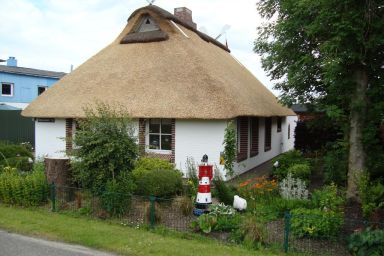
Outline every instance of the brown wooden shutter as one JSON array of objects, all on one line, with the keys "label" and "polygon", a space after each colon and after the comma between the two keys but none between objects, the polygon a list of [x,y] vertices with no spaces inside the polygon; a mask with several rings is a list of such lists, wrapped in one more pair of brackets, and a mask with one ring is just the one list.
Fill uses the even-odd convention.
[{"label": "brown wooden shutter", "polygon": [[237,133],[238,131],[238,153],[237,158],[238,162],[242,161],[246,159],[247,159],[248,151],[248,117],[239,117],[237,122],[238,126]]},{"label": "brown wooden shutter", "polygon": [[72,145],[73,127],[73,119],[65,119],[65,126],[66,136],[65,140],[66,148],[66,153],[68,154],[72,149]]},{"label": "brown wooden shutter", "polygon": [[265,146],[264,150],[267,151],[271,150],[271,134],[272,118],[270,117],[266,118],[265,119]]},{"label": "brown wooden shutter", "polygon": [[251,139],[250,152],[250,157],[252,157],[258,155],[259,151],[259,119],[256,117],[252,117],[251,120],[251,136],[250,134]]}]

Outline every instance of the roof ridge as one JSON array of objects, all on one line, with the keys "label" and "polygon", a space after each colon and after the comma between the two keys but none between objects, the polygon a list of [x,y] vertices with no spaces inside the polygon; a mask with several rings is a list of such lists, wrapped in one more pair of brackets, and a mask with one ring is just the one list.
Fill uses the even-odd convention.
[{"label": "roof ridge", "polygon": [[231,52],[229,48],[228,47],[217,40],[193,27],[189,24],[181,20],[171,13],[166,10],[165,10],[158,6],[154,5],[148,5],[135,10],[129,17],[126,22],[128,22],[139,12],[143,10],[148,9],[152,11],[157,13],[160,16],[166,19],[171,20],[183,26],[199,35],[202,40],[212,43],[222,49],[228,52]]}]

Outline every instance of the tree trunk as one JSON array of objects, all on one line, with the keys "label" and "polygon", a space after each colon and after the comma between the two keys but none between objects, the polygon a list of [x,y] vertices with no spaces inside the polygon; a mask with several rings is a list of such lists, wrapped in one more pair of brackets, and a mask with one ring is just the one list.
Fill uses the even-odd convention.
[{"label": "tree trunk", "polygon": [[363,137],[364,117],[366,112],[367,102],[366,96],[366,92],[368,85],[368,79],[367,72],[363,69],[357,69],[354,74],[355,86],[355,94],[351,100],[350,122],[349,145],[348,177],[347,199],[353,201],[360,202],[360,197],[358,191],[358,184],[360,177],[363,172],[365,168],[365,155],[363,143]]}]

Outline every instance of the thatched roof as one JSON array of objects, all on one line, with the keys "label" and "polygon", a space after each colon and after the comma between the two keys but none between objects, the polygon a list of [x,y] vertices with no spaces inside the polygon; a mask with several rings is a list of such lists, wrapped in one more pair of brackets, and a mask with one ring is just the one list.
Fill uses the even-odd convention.
[{"label": "thatched roof", "polygon": [[[97,101],[101,101],[111,104],[124,105],[133,118],[170,118],[193,119],[225,119],[240,116],[277,116],[296,115],[291,110],[280,105],[273,94],[260,83],[248,70],[232,57],[225,46],[181,21],[171,14],[156,6],[152,5],[136,10],[131,16],[127,25],[118,37],[109,45],[69,74],[64,77],[33,102],[21,113],[25,116],[35,117],[78,118],[84,117],[84,107]],[[169,37],[161,41],[148,42],[149,36],[143,36],[144,42],[124,42],[123,38],[128,38],[143,15],[149,15],[157,24],[160,30]]]}]

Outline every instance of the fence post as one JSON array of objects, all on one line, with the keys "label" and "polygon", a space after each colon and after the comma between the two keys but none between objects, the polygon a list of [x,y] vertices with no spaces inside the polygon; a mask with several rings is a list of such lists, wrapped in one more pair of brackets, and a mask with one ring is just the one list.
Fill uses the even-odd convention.
[{"label": "fence post", "polygon": [[155,196],[151,196],[149,197],[150,201],[150,228],[153,229],[155,224],[155,204],[156,198]]},{"label": "fence post", "polygon": [[51,209],[54,213],[56,210],[56,187],[54,182],[52,182],[50,187],[51,189]]},{"label": "fence post", "polygon": [[284,246],[284,252],[287,253],[289,248],[289,241],[290,227],[291,217],[292,217],[289,211],[286,211],[284,215]]}]

